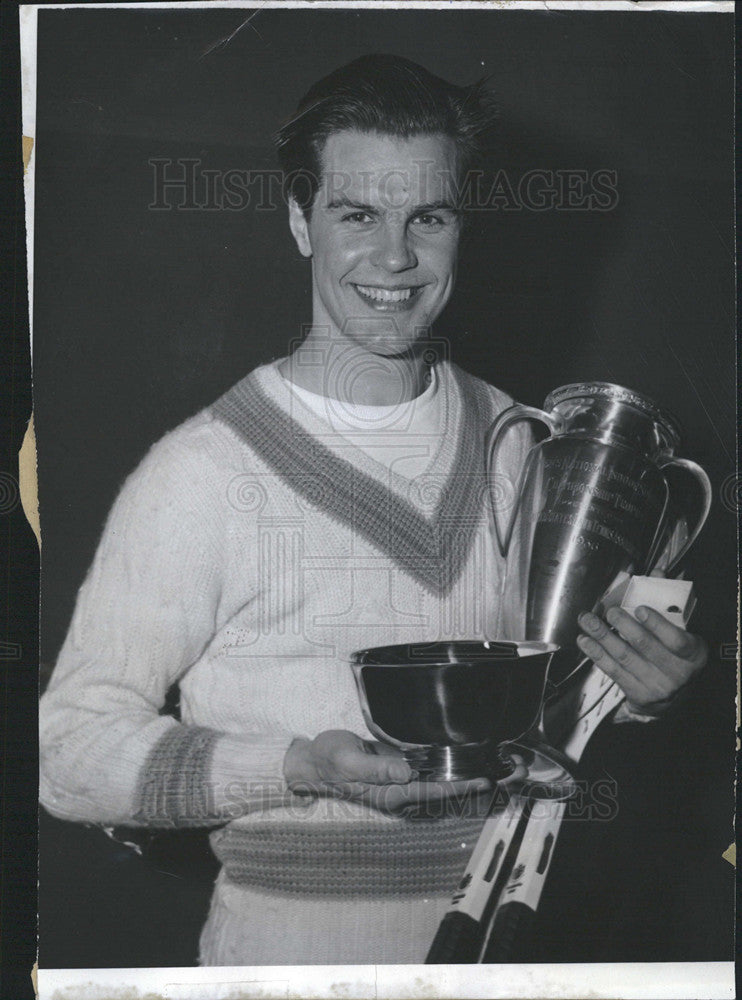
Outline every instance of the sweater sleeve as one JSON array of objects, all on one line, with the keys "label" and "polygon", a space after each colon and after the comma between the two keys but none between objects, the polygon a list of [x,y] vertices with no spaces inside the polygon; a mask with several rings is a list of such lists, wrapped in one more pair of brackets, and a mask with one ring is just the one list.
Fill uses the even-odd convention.
[{"label": "sweater sleeve", "polygon": [[289,740],[267,734],[228,735],[206,727],[185,725],[160,713],[168,689],[198,660],[214,636],[219,598],[222,539],[213,511],[220,498],[209,495],[214,478],[198,454],[192,454],[175,432],[156,445],[125,484],[109,516],[94,561],[79,593],[72,621],[49,685],[40,703],[40,800],[50,813],[64,819],[112,824],[159,826],[209,826],[235,817],[283,790],[282,763]]}]

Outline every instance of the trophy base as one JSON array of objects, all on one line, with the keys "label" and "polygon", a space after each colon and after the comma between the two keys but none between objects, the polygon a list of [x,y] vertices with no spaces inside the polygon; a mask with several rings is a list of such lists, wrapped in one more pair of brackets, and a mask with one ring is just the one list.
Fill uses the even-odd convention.
[{"label": "trophy base", "polygon": [[457,745],[420,747],[405,749],[403,755],[412,769],[417,772],[419,781],[449,781],[468,780],[485,777],[497,782],[513,773],[515,764],[505,751],[497,745],[477,743]]},{"label": "trophy base", "polygon": [[579,785],[573,773],[573,763],[559,751],[548,744],[539,733],[533,733],[510,745],[522,759],[527,769],[527,778],[520,784],[519,793],[535,799],[550,799],[556,801],[569,799],[578,791]]}]

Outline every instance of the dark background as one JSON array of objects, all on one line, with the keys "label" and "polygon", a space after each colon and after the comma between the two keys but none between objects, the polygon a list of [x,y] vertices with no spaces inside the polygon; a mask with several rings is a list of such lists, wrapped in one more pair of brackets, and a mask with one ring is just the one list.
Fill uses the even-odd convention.
[{"label": "dark background", "polygon": [[[212,47],[242,24],[248,11],[39,11],[35,261],[34,380],[43,546],[41,642],[42,684],[51,670],[108,510],[124,478],[158,437],[213,399],[257,364],[285,353],[311,315],[309,272],[290,238],[284,211],[153,211],[153,158],[198,158],[205,169],[276,169],[269,136],[314,80],[336,66],[371,50],[399,53],[460,84],[488,74],[502,111],[502,127],[489,161],[515,178],[530,169],[610,169],[618,172],[618,205],[613,211],[492,211],[472,217],[454,298],[436,328],[462,366],[535,406],[562,383],[588,378],[614,381],[647,393],[676,413],[687,431],[682,453],[705,465],[715,490],[711,518],[686,567],[700,594],[693,628],[709,638],[710,665],[687,703],[658,725],[603,727],[584,760],[590,773],[617,781],[620,809],[612,822],[566,824],[532,944],[520,958],[533,961],[674,961],[731,959],[733,870],[720,856],[732,839],[736,520],[733,272],[732,15],[395,11],[260,10],[228,43]],[[40,964],[45,967],[191,965],[215,873],[200,834],[156,835],[142,858],[96,829],[58,821],[41,812]]]},{"label": "dark background", "polygon": [[36,957],[37,896],[38,676],[38,592],[39,562],[37,541],[24,515],[17,490],[18,454],[32,409],[30,369],[20,103],[20,54],[17,10],[9,3],[0,5],[0,179],[0,359],[0,657],[0,981],[0,997],[15,1000],[32,1000],[34,995],[29,974]]}]

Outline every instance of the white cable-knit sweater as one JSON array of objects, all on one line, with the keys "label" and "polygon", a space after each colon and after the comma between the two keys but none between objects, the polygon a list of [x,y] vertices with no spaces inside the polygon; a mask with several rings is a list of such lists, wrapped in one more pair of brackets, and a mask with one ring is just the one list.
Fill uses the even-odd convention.
[{"label": "white cable-knit sweater", "polygon": [[[233,889],[333,898],[410,898],[451,892],[471,850],[481,819],[453,817],[423,823],[393,818],[356,804],[331,800],[304,806],[285,790],[283,757],[293,738],[341,728],[369,738],[348,660],[353,650],[392,643],[457,638],[520,636],[523,597],[506,573],[491,536],[483,456],[485,430],[510,399],[450,363],[440,362],[434,384],[411,407],[369,408],[369,419],[335,417],[283,379],[276,363],[257,368],[212,406],[161,439],[128,479],[112,509],[92,567],[81,589],[71,626],[41,707],[41,802],[57,817],[108,824],[218,827],[211,839]],[[515,481],[522,465],[527,437],[517,431],[507,437],[499,466]],[[158,714],[170,684],[178,681],[181,693],[181,721]],[[513,490],[502,476],[496,488],[506,507]]]}]

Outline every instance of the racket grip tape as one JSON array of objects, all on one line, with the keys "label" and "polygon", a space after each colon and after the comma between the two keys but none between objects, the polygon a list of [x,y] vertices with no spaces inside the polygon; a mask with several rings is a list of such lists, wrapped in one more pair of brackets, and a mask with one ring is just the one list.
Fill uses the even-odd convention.
[{"label": "racket grip tape", "polygon": [[535,911],[525,903],[514,901],[502,905],[496,915],[482,959],[482,963],[495,964],[519,961],[518,955],[521,951],[535,918]]},{"label": "racket grip tape", "polygon": [[426,964],[473,964],[477,962],[483,939],[482,925],[466,913],[458,912],[449,912],[443,918],[427,955]]}]

